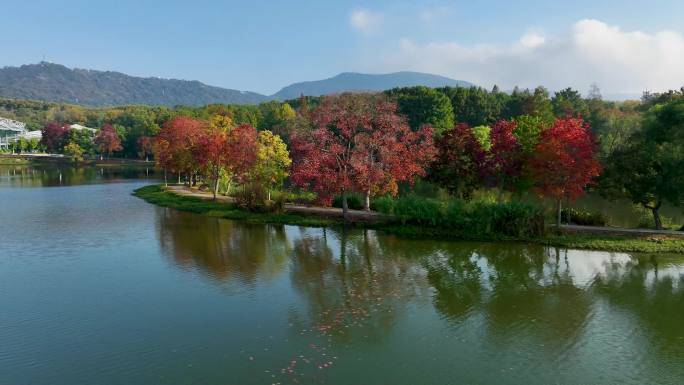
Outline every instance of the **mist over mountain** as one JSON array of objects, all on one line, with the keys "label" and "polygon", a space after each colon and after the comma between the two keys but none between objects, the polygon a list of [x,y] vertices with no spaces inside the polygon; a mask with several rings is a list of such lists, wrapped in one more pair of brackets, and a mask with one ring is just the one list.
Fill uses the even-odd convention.
[{"label": "mist over mountain", "polygon": [[397,87],[423,85],[431,87],[452,86],[471,86],[471,83],[435,75],[413,72],[400,72],[388,74],[377,74],[343,73],[328,79],[295,83],[284,88],[270,96],[248,91],[243,91],[212,86],[196,81],[130,76],[119,72],[78,69],[71,69],[63,65],[45,62],[35,64],[0,68],[0,97],[39,100],[99,107],[136,104],[173,106],[180,105],[198,106],[215,103],[230,104],[254,104],[270,100],[283,100],[296,98],[303,94],[309,96],[316,96],[347,91],[380,91]]}]

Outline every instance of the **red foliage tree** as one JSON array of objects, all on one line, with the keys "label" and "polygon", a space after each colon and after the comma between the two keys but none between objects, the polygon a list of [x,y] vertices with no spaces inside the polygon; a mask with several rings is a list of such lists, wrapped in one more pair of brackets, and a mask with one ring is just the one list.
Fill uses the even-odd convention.
[{"label": "red foliage tree", "polygon": [[100,153],[102,159],[102,154],[105,153],[110,157],[113,152],[123,150],[119,137],[114,127],[110,124],[104,124],[99,131],[94,139],[94,143],[96,147]]},{"label": "red foliage tree", "polygon": [[149,155],[153,155],[153,148],[154,138],[147,136],[143,136],[137,139],[138,156],[142,159],[144,158],[147,161],[149,161]]},{"label": "red foliage tree", "polygon": [[485,170],[485,151],[467,124],[461,123],[445,131],[436,143],[437,149],[437,157],[432,166],[433,174],[433,179],[452,193],[467,200],[480,183]]},{"label": "red foliage tree", "polygon": [[362,191],[366,196],[365,208],[369,209],[370,194],[390,192],[394,195],[397,191],[397,182],[410,181],[416,176],[425,174],[425,168],[435,155],[432,139],[432,131],[428,126],[412,133],[405,117],[398,114],[396,104],[379,95],[344,94],[339,96],[325,97],[318,108],[311,113],[315,129],[308,133],[293,133],[292,140],[293,172],[292,179],[295,184],[312,188],[323,202],[329,203],[334,194],[342,194],[343,212],[347,216],[346,193],[353,191]]},{"label": "red foliage tree", "polygon": [[227,132],[215,129],[205,131],[194,148],[194,155],[200,167],[206,170],[211,181],[214,199],[217,195],[221,170],[225,170],[232,176],[241,181],[255,163],[257,150],[257,132],[255,128],[246,124],[231,129]]},{"label": "red foliage tree", "polygon": [[156,137],[152,144],[152,152],[153,152],[156,165],[162,168],[164,172],[164,182],[166,187],[168,185],[167,174],[167,170],[173,170],[173,158],[170,149],[170,145],[168,141],[164,138]]},{"label": "red foliage tree", "polygon": [[157,137],[155,147],[155,158],[158,164],[166,170],[170,170],[178,173],[178,183],[180,183],[181,173],[191,174],[196,170],[197,164],[193,155],[193,149],[207,128],[209,124],[204,120],[181,116],[170,119],[165,124]]},{"label": "red foliage tree", "polygon": [[41,143],[46,147],[47,151],[52,153],[60,151],[66,143],[64,142],[67,140],[69,128],[67,126],[57,122],[49,122],[44,126],[42,130],[42,134]]},{"label": "red foliage tree", "polygon": [[490,134],[491,144],[486,163],[486,174],[493,179],[496,186],[501,190],[515,190],[519,185],[518,181],[523,172],[524,160],[523,148],[514,134],[517,124],[515,120],[499,120],[492,126]]},{"label": "red foliage tree", "polygon": [[540,195],[557,199],[557,225],[560,225],[561,205],[563,199],[573,200],[583,194],[586,186],[596,177],[600,174],[600,166],[596,158],[597,145],[588,125],[581,118],[568,118],[564,119],[557,119],[552,126],[542,132],[531,163],[531,169],[537,191]]}]

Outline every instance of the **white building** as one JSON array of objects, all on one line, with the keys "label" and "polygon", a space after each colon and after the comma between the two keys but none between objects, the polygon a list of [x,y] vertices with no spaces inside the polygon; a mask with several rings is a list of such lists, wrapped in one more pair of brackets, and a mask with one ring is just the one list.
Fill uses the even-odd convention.
[{"label": "white building", "polygon": [[98,131],[96,129],[80,125],[81,124],[73,124],[69,126],[70,131],[71,130],[77,130],[81,131],[82,130],[86,130],[94,133],[94,132]]},{"label": "white building", "polygon": [[25,127],[25,123],[20,122],[5,118],[0,117],[0,149],[7,149],[10,142],[16,141],[19,137],[25,135],[27,132]]}]

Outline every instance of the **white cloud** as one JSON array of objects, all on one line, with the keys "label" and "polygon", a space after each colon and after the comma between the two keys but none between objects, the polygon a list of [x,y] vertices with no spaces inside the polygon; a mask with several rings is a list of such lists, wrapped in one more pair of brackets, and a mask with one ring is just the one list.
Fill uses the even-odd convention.
[{"label": "white cloud", "polygon": [[418,12],[418,16],[419,20],[427,24],[435,22],[439,19],[450,17],[454,15],[454,11],[451,7],[443,5],[435,6],[428,7],[423,9]]},{"label": "white cloud", "polygon": [[354,28],[362,32],[367,33],[371,33],[377,30],[380,25],[382,20],[382,16],[378,13],[363,9],[359,9],[352,12],[350,18],[350,25]]},{"label": "white cloud", "polygon": [[586,19],[576,22],[565,35],[557,37],[548,36],[535,32],[529,32],[513,43],[461,45],[455,42],[438,42],[418,43],[409,39],[402,39],[392,53],[386,54],[384,62],[378,64],[384,71],[413,70],[437,73],[469,81],[484,86],[496,84],[505,89],[515,86],[532,87],[541,84],[551,89],[558,89],[569,86],[584,90],[593,82],[597,82],[605,93],[639,93],[644,90],[659,91],[684,86],[684,37],[678,32],[664,31],[650,34],[637,31],[626,31],[599,21]]}]

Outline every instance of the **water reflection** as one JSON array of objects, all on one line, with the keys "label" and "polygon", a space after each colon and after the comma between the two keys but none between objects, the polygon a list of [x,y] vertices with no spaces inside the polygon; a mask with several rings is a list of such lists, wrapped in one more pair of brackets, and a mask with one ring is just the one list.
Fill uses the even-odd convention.
[{"label": "water reflection", "polygon": [[658,345],[655,351],[668,356],[675,354],[680,357],[684,357],[684,294],[684,266],[679,258],[673,257],[640,256],[621,263],[617,261],[606,266],[605,273],[598,276],[596,280],[597,294],[606,299],[612,306],[632,314],[647,334],[651,342]]},{"label": "water reflection", "polygon": [[[684,262],[683,257],[639,255],[568,250],[529,245],[403,239],[370,230],[253,225],[158,208],[130,195],[142,182],[83,185],[54,189],[5,187],[34,186],[27,175],[18,174],[12,183],[3,173],[0,190],[6,221],[0,221],[4,241],[0,261],[0,384],[101,383],[238,384],[350,384],[596,384],[684,384]],[[118,179],[84,169],[63,180],[81,183]]]},{"label": "water reflection", "polygon": [[211,278],[218,281],[226,281],[232,278],[238,279],[242,284],[254,285],[259,279],[272,277],[283,271],[286,265],[288,254],[292,247],[288,241],[282,225],[253,225],[175,211],[170,209],[159,208],[157,212],[159,237],[159,241],[164,254],[171,257],[176,266],[186,269],[198,268]]},{"label": "water reflection", "polygon": [[100,167],[84,166],[76,166],[57,164],[47,164],[38,166],[16,165],[0,165],[0,186],[9,187],[44,187],[65,186],[98,183],[123,179],[144,179],[155,180],[159,178],[152,166],[148,168],[141,167],[115,166]]},{"label": "water reflection", "polygon": [[377,339],[390,330],[398,313],[411,301],[427,294],[427,282],[420,266],[407,258],[394,258],[386,254],[377,232],[368,230],[352,230],[341,228],[320,230],[302,229],[296,240],[290,268],[290,279],[293,285],[306,299],[309,309],[309,317],[314,320],[318,327],[325,335],[344,336],[355,330],[347,330],[350,325],[363,325],[365,339],[370,336]]},{"label": "water reflection", "polygon": [[[178,268],[198,270],[215,282],[232,282],[258,290],[261,283],[274,279],[287,280],[301,300],[302,307],[291,308],[282,320],[289,325],[291,356],[282,359],[283,366],[272,368],[283,382],[314,375],[319,370],[332,368],[330,357],[343,351],[375,346],[379,349],[406,339],[398,331],[399,324],[429,334],[457,335],[460,341],[469,341],[470,355],[495,355],[512,366],[531,365],[541,371],[538,383],[553,380],[545,376],[562,367],[570,377],[591,380],[583,365],[589,365],[609,378],[643,378],[665,368],[674,379],[684,379],[682,332],[684,321],[684,265],[681,258],[557,249],[535,245],[406,240],[369,230],[335,228],[329,229],[252,225],[158,209],[159,241],[164,251]],[[454,344],[435,336],[437,355],[464,354]],[[630,366],[630,360],[648,361],[648,365]]]}]

